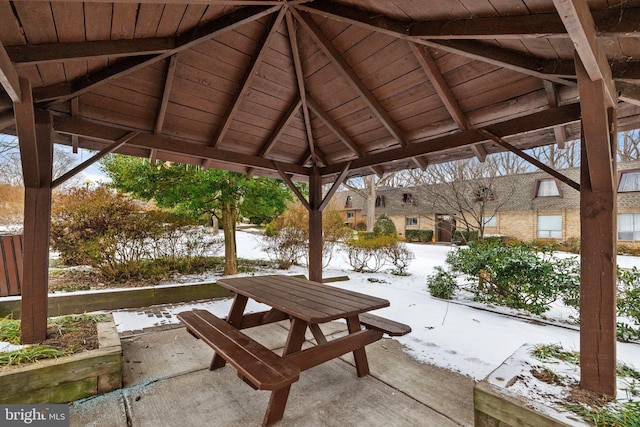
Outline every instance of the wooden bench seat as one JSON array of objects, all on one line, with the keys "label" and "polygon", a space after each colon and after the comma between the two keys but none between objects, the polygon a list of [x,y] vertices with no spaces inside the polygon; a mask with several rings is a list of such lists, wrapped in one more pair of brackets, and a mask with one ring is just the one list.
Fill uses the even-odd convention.
[{"label": "wooden bench seat", "polygon": [[410,333],[411,329],[409,325],[404,324],[368,313],[363,313],[359,315],[360,323],[370,329],[375,329],[381,331],[390,336],[401,336]]},{"label": "wooden bench seat", "polygon": [[255,388],[259,390],[278,390],[293,383],[299,379],[300,369],[295,366],[226,322],[206,310],[193,310],[178,314],[178,319],[186,325],[188,331],[197,338],[201,339],[211,347],[219,356],[238,370],[238,375]]}]

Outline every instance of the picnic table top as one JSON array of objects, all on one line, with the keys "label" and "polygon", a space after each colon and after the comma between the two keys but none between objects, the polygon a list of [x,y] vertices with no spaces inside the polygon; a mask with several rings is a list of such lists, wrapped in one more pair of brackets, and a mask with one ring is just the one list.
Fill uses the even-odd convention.
[{"label": "picnic table top", "polygon": [[295,277],[280,275],[272,275],[268,276],[255,276],[224,279],[218,280],[218,284],[239,294],[270,306],[291,316],[305,321],[312,324],[323,323],[360,314],[369,311],[389,306],[390,304],[388,300]]}]

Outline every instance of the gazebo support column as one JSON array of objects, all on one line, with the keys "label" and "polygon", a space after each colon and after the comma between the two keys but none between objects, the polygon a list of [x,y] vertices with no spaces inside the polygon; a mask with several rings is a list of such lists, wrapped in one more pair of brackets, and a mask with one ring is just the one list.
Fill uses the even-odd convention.
[{"label": "gazebo support column", "polygon": [[316,166],[314,167],[309,179],[309,271],[309,279],[318,282],[322,282],[322,229],[323,225],[322,220],[322,203],[323,199],[322,188],[322,179]]},{"label": "gazebo support column", "polygon": [[607,108],[605,89],[602,80],[590,81],[580,60],[576,56],[576,65],[582,112],[581,181],[580,217],[581,221],[581,282],[580,305],[580,350],[581,388],[615,397],[616,387],[616,259],[617,215],[615,173],[615,108]]},{"label": "gazebo support column", "polygon": [[24,217],[23,272],[21,311],[21,338],[23,343],[36,343],[46,339],[48,308],[48,291],[49,237],[51,213],[51,185],[53,150],[52,135],[52,118],[50,113],[33,109],[31,90],[28,80],[21,79],[23,102],[13,104],[19,140],[25,190]]}]

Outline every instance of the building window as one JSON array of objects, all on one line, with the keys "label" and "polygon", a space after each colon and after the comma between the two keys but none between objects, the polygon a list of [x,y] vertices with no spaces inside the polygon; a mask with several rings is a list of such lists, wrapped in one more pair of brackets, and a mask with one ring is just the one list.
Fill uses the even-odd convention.
[{"label": "building window", "polygon": [[414,205],[415,203],[415,201],[412,194],[410,193],[403,193],[402,198],[402,204]]},{"label": "building window", "polygon": [[618,188],[618,192],[631,192],[640,191],[640,171],[635,171],[631,172],[621,172],[620,179]]},{"label": "building window", "polygon": [[345,203],[345,208],[352,208],[352,196],[350,195],[348,196],[347,197]]},{"label": "building window", "polygon": [[640,240],[640,214],[619,214],[617,218],[618,218],[618,240]]},{"label": "building window", "polygon": [[414,217],[407,217],[405,220],[405,225],[408,226],[418,226],[418,218]]},{"label": "building window", "polygon": [[354,219],[355,217],[355,213],[353,212],[347,212],[346,217],[348,219]]},{"label": "building window", "polygon": [[479,202],[480,201],[490,201],[495,200],[495,196],[494,192],[490,187],[486,186],[479,186],[475,192],[475,201]]},{"label": "building window", "polygon": [[376,207],[385,207],[385,203],[384,196],[380,196],[380,195],[376,197],[375,206]]},{"label": "building window", "polygon": [[560,196],[560,191],[556,180],[552,179],[543,179],[536,182],[537,187],[536,192],[536,197],[556,197]]},{"label": "building window", "polygon": [[540,215],[536,218],[538,219],[537,234],[537,238],[562,238],[562,215]]},{"label": "building window", "polygon": [[482,217],[482,221],[485,227],[497,227],[497,216],[495,215],[491,216],[484,216]]}]

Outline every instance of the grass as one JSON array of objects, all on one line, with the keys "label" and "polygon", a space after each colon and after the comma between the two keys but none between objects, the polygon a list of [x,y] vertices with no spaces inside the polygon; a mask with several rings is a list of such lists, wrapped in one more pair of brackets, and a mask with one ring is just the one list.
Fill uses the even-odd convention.
[{"label": "grass", "polygon": [[[34,362],[38,360],[56,358],[72,354],[80,349],[78,345],[70,345],[64,348],[58,348],[47,345],[31,345],[23,348],[14,350],[7,352],[0,352],[0,365],[2,367]],[[102,314],[96,315],[84,315],[77,315],[63,316],[49,319],[48,324],[48,329],[54,328],[58,335],[62,335],[71,333],[77,330],[81,322],[89,320],[97,323],[107,320],[107,316]],[[15,345],[20,345],[20,321],[8,318],[0,319],[0,341],[9,343]]]},{"label": "grass", "polygon": [[[640,395],[640,372],[632,367],[619,362],[616,369],[617,376],[627,383],[627,401],[615,401],[599,406],[580,403],[570,403],[563,405],[566,409],[577,414],[596,427],[640,427],[640,401],[631,399]],[[531,352],[532,356],[544,362],[555,363],[562,361],[579,366],[580,356],[578,351],[566,351],[558,344],[536,345]]]}]

